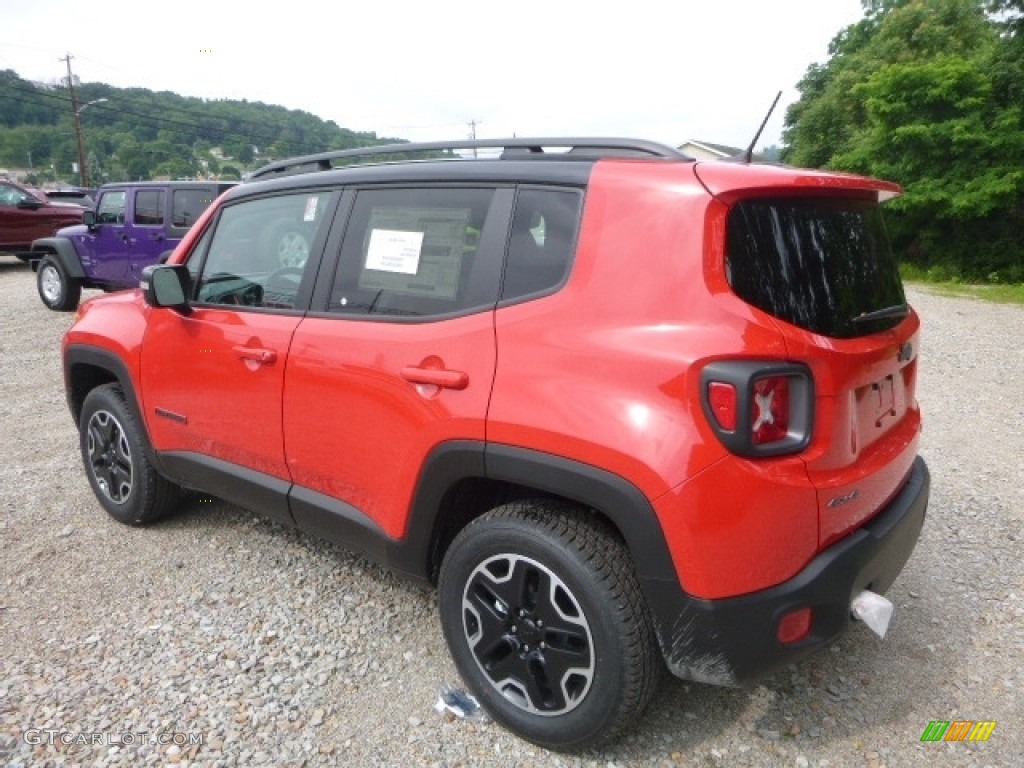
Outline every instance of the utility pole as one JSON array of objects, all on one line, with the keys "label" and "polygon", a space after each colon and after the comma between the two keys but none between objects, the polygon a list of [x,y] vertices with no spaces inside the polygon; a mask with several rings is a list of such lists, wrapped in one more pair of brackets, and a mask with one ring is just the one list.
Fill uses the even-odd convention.
[{"label": "utility pole", "polygon": [[[477,139],[476,130],[477,125],[481,124],[483,121],[471,120],[466,123],[470,128],[469,138],[474,141]],[[477,150],[474,146],[473,151],[473,155],[475,159],[477,156]]]},{"label": "utility pole", "polygon": [[76,135],[79,162],[80,180],[83,188],[88,188],[88,181],[85,158],[83,139],[80,118],[80,112],[77,101],[77,97],[74,89],[73,78],[70,61],[73,57],[68,53],[65,58],[60,60],[67,62],[68,84],[72,106],[74,127]]}]

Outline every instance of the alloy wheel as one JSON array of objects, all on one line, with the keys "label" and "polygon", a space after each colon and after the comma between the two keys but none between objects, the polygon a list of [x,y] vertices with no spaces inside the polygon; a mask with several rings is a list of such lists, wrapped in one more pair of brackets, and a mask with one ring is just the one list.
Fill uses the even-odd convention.
[{"label": "alloy wheel", "polygon": [[595,661],[590,627],[579,602],[569,588],[553,571],[533,559],[513,554],[502,554],[488,558],[474,569],[466,583],[462,601],[463,631],[474,658],[490,685],[515,705],[530,713],[548,716],[561,715],[571,711],[582,703],[593,680]]},{"label": "alloy wheel", "polygon": [[128,498],[132,490],[133,466],[130,447],[127,436],[122,426],[112,414],[105,410],[99,410],[92,415],[87,426],[87,448],[90,470],[101,492],[111,501],[116,504],[123,504]]},{"label": "alloy wheel", "polygon": [[48,303],[53,304],[59,303],[62,295],[62,280],[56,268],[51,264],[46,264],[41,267],[40,283],[40,287],[43,294]]},{"label": "alloy wheel", "polygon": [[281,235],[278,245],[278,253],[279,261],[282,267],[303,267],[308,257],[309,245],[305,237],[298,231],[288,231]]}]

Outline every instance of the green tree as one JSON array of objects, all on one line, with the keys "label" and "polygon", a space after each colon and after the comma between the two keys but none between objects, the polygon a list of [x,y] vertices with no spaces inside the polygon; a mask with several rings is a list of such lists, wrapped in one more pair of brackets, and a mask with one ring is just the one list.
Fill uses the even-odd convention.
[{"label": "green tree", "polygon": [[[236,165],[248,166],[265,161],[269,147],[277,157],[394,142],[390,139],[379,139],[375,133],[354,132],[306,112],[249,101],[206,100],[137,88],[122,89],[101,83],[81,83],[77,90],[80,104],[95,102],[82,116],[86,152],[95,154],[109,181],[148,178],[158,172],[180,174],[190,168],[193,175],[211,147],[220,146]],[[19,167],[27,165],[30,152],[33,166],[46,173],[53,165],[61,179],[73,180],[70,164],[78,161],[68,93],[60,89],[40,87],[20,78],[13,70],[0,72],[0,165]],[[253,147],[263,148],[264,157],[255,157]]]},{"label": "green tree", "polygon": [[95,152],[89,152],[86,161],[87,170],[89,182],[92,186],[98,186],[102,184],[104,179],[104,170]]},{"label": "green tree", "polygon": [[989,0],[988,6],[990,11],[1001,16],[1002,22],[1013,32],[1018,34],[1024,31],[1024,0]]},{"label": "green tree", "polygon": [[218,175],[221,171],[221,167],[220,163],[214,155],[206,153],[200,157],[202,158],[200,164],[208,174]]},{"label": "green tree", "polygon": [[116,156],[120,170],[119,174],[123,179],[132,180],[142,180],[149,179],[151,175],[151,159],[143,147],[134,137],[128,137],[119,143]]},{"label": "green tree", "polygon": [[225,155],[232,158],[245,165],[247,165],[252,162],[254,157],[252,145],[243,139],[227,142],[226,141],[223,147]]},{"label": "green tree", "polygon": [[795,164],[852,171],[896,180],[905,187],[905,195],[890,204],[890,226],[895,244],[904,258],[970,279],[1024,280],[1024,246],[1018,233],[1024,230],[1024,131],[1019,94],[1024,86],[1024,74],[1011,51],[1014,34],[1000,36],[999,22],[986,14],[983,0],[864,0],[865,19],[841,32],[831,44],[831,58],[825,65],[813,65],[800,83],[801,99],[787,112],[784,159]]}]

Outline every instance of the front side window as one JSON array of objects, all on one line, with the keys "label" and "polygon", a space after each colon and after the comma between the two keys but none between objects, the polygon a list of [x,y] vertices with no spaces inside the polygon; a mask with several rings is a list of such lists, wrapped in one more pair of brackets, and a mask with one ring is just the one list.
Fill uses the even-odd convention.
[{"label": "front side window", "polygon": [[257,308],[293,310],[313,242],[328,217],[329,192],[307,192],[243,201],[223,208],[211,232],[206,232],[189,258],[189,271],[196,276],[194,300],[199,303],[220,304]]},{"label": "front side window", "polygon": [[141,190],[136,192],[135,203],[135,224],[142,226],[161,226],[164,221],[164,190]]},{"label": "front side window", "polygon": [[494,195],[494,189],[470,188],[421,188],[359,191],[342,246],[340,263],[330,298],[329,311],[341,313],[409,317],[452,314],[492,305],[496,299],[500,254],[481,249],[481,238]]},{"label": "front side window", "polygon": [[125,219],[126,191],[120,190],[107,192],[102,195],[99,202],[96,215],[96,222],[99,224],[123,224]]},{"label": "front side window", "polygon": [[801,197],[748,200],[735,204],[728,214],[726,267],[728,280],[734,292],[748,303],[790,324],[833,338],[856,338],[892,328],[906,315],[905,298],[895,258],[891,252],[878,205],[872,200],[844,198]]},{"label": "front side window", "polygon": [[9,205],[16,205],[25,200],[31,200],[30,196],[13,186],[5,184],[0,184],[0,204]]}]

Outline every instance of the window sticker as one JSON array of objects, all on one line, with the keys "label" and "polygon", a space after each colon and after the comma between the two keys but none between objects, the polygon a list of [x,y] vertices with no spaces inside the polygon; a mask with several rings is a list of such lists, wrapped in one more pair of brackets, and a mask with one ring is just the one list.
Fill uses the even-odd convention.
[{"label": "window sticker", "polygon": [[304,222],[312,222],[316,220],[317,209],[319,197],[318,195],[312,195],[307,199],[303,219]]},{"label": "window sticker", "polygon": [[[371,209],[364,266],[358,281],[359,289],[369,291],[385,291],[399,295],[426,297],[440,299],[454,299],[457,295],[462,276],[466,242],[471,211],[464,208],[428,208],[380,207]],[[406,240],[405,257],[395,243],[386,247],[393,250],[377,249],[379,235],[384,243],[391,236]],[[380,254],[389,255],[388,266],[381,266]]]},{"label": "window sticker", "polygon": [[424,233],[385,229],[372,229],[365,264],[366,269],[402,274],[415,275],[418,271]]}]

